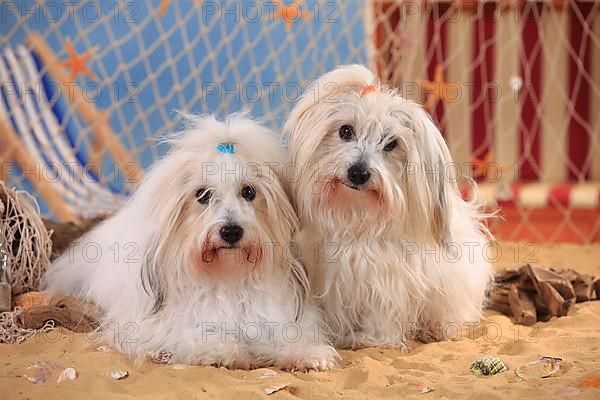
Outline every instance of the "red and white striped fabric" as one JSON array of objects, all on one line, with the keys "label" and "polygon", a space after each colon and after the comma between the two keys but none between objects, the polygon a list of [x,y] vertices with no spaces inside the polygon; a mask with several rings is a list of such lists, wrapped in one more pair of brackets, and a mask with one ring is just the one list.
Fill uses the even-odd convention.
[{"label": "red and white striped fabric", "polygon": [[[478,1],[413,3],[415,7],[402,7],[395,32],[411,39],[400,65],[403,89],[408,92],[418,86],[415,82],[434,79],[434,70],[441,67],[449,99],[438,101],[430,111],[439,124],[455,159],[461,165],[469,165],[473,159],[490,159],[505,171],[499,182],[488,187],[510,187],[509,192],[516,191],[520,204],[545,205],[555,198],[561,203],[585,206],[598,205],[598,185],[589,182],[600,181],[600,2],[571,0],[558,7],[556,2],[523,2],[520,8],[503,7],[504,1]],[[415,90],[405,95],[424,101],[429,94]],[[483,183],[482,191],[499,195],[502,191],[486,189]],[[538,182],[531,186],[521,186],[526,182]]]},{"label": "red and white striped fabric", "polygon": [[[501,218],[490,221],[490,228],[497,238],[507,240],[592,243],[600,241],[600,1],[556,0],[467,0],[391,1],[373,0],[375,13],[375,64],[383,79],[400,87],[405,96],[423,103],[438,123],[453,156],[465,175],[475,176],[479,182],[479,198],[492,208],[501,207]],[[474,196],[465,185],[462,192],[465,197]],[[386,32],[397,39],[387,41]],[[518,3],[517,7],[507,7],[506,3]],[[481,173],[488,169],[497,174]]]}]

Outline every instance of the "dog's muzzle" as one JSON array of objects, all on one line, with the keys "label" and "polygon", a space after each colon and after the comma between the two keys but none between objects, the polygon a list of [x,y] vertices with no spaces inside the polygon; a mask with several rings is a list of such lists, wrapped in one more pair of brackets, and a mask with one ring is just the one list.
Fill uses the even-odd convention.
[{"label": "dog's muzzle", "polygon": [[227,224],[220,228],[219,233],[222,239],[228,244],[233,245],[240,241],[242,239],[244,231],[242,227],[236,224]]},{"label": "dog's muzzle", "polygon": [[349,182],[357,188],[365,184],[370,180],[371,174],[367,166],[362,162],[352,164],[349,168],[347,172],[347,178]]}]

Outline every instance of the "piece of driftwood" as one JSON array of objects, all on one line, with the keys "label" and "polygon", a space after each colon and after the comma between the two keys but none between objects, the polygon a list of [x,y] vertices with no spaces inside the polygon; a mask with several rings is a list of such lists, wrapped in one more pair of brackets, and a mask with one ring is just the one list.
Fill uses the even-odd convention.
[{"label": "piece of driftwood", "polygon": [[512,314],[517,324],[529,326],[537,322],[537,314],[533,295],[530,292],[519,290],[516,285],[512,285],[508,293],[508,300]]},{"label": "piece of driftwood", "polygon": [[76,224],[71,222],[63,223],[58,223],[44,219],[43,221],[45,226],[48,231],[52,230],[53,232],[51,236],[52,244],[52,249],[51,260],[53,261],[60,255],[67,250],[71,243],[92,229],[99,223],[108,217],[105,215],[82,221]]},{"label": "piece of driftwood", "polygon": [[567,315],[572,305],[576,302],[593,300],[595,291],[596,298],[600,298],[600,279],[580,273],[571,269],[563,270],[533,266],[526,264],[519,268],[515,268],[498,271],[495,276],[495,287],[490,294],[488,308],[513,317],[516,323],[526,325],[531,325],[537,321],[546,321],[554,317],[559,317]]},{"label": "piece of driftwood", "polygon": [[565,278],[567,278],[572,284],[575,291],[576,298],[576,302],[580,302],[589,301],[593,299],[595,288],[595,283],[598,279],[592,276],[580,273],[571,269],[559,271],[552,269],[550,269],[554,272],[558,273]]},{"label": "piece of driftwood", "polygon": [[570,308],[575,302],[575,292],[569,280],[547,269],[539,268],[534,268],[529,263],[520,268],[523,281],[531,280],[536,292],[535,300],[536,308],[540,309],[542,315],[557,316],[566,316]]},{"label": "piece of driftwood", "polygon": [[510,289],[507,287],[496,287],[490,295],[489,300],[488,308],[508,315],[512,315],[512,311],[509,302],[508,296]]},{"label": "piece of driftwood", "polygon": [[496,283],[500,283],[513,282],[517,280],[521,276],[521,272],[517,269],[505,269],[495,273],[494,279]]},{"label": "piece of driftwood", "polygon": [[90,304],[69,296],[56,296],[51,298],[48,305],[33,307],[24,311],[23,316],[22,327],[29,329],[40,329],[50,320],[54,321],[56,326],[61,326],[73,331],[81,333],[89,332],[93,331],[99,327],[99,315],[94,306]]}]

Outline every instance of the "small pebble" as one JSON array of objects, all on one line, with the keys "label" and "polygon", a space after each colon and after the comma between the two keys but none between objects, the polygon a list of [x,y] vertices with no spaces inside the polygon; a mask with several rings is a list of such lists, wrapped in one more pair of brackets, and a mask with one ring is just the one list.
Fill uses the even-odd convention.
[{"label": "small pebble", "polygon": [[113,380],[120,380],[125,378],[128,377],[128,371],[120,370],[114,370],[110,372],[110,375]]}]

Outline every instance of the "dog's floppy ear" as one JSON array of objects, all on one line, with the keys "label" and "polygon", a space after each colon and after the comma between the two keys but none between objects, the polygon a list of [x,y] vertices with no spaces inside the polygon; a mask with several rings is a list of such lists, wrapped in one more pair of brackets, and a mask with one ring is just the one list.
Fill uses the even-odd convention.
[{"label": "dog's floppy ear", "polygon": [[[147,226],[145,239],[139,243],[135,243],[140,249],[141,256],[139,273],[142,287],[147,294],[154,299],[154,303],[150,314],[155,314],[162,310],[168,296],[173,274],[179,271],[167,274],[165,270],[165,265],[178,265],[183,263],[177,261],[176,258],[185,256],[184,252],[180,249],[181,241],[173,237],[177,227],[183,225],[183,219],[186,208],[186,193],[180,193],[179,188],[183,186],[183,179],[178,171],[181,167],[183,161],[176,155],[169,155],[155,164],[145,176],[143,184],[134,194],[131,202],[126,207],[142,206],[149,215],[148,220],[143,221]],[[170,196],[160,196],[165,192],[174,194]]]},{"label": "dog's floppy ear", "polygon": [[449,150],[439,130],[428,114],[419,106],[415,104],[412,114],[412,122],[417,146],[418,162],[416,176],[418,180],[409,187],[409,191],[413,191],[417,194],[411,195],[420,215],[427,225],[429,236],[437,245],[446,246],[452,239],[451,219],[453,211],[457,205],[455,203],[459,197],[456,173]]}]

